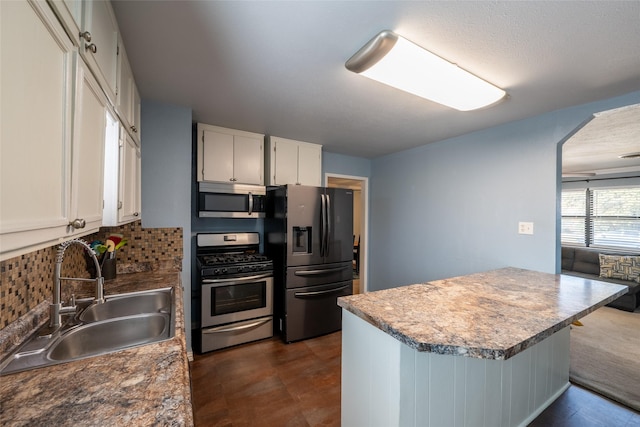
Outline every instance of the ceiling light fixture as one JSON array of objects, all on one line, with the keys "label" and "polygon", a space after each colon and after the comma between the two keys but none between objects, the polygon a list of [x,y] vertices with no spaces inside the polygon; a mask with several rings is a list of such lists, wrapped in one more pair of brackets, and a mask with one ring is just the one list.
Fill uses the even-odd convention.
[{"label": "ceiling light fixture", "polygon": [[505,96],[505,91],[443,59],[389,30],[385,30],[376,35],[345,63],[347,69],[393,87],[461,111],[467,111],[481,108],[496,102]]},{"label": "ceiling light fixture", "polygon": [[640,152],[632,152],[634,153],[629,153],[618,156],[621,159],[631,159],[640,158]]}]

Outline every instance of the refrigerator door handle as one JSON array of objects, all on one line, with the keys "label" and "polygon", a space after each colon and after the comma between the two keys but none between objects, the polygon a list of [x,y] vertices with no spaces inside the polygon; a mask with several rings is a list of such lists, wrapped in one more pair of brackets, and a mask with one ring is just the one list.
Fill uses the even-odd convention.
[{"label": "refrigerator door handle", "polygon": [[311,297],[321,296],[334,293],[339,292],[345,289],[349,288],[349,285],[345,285],[340,287],[328,290],[319,291],[305,292],[298,292],[294,293],[294,296],[298,298]]},{"label": "refrigerator door handle", "polygon": [[325,216],[326,208],[326,202],[325,195],[321,193],[321,209],[320,226],[321,230],[320,247],[320,254],[323,258],[325,256],[326,234],[326,220]]},{"label": "refrigerator door handle", "polygon": [[331,214],[330,216],[331,208],[331,202],[330,197],[327,193],[326,198],[326,209],[325,213],[326,217],[326,229],[327,229],[326,233],[325,244],[325,256],[329,256],[330,248],[331,226],[332,226],[331,221]]},{"label": "refrigerator door handle", "polygon": [[329,274],[342,271],[343,270],[352,268],[349,266],[342,266],[344,267],[339,267],[323,269],[313,270],[305,270],[295,271],[293,275],[303,277],[311,276],[315,276]]}]

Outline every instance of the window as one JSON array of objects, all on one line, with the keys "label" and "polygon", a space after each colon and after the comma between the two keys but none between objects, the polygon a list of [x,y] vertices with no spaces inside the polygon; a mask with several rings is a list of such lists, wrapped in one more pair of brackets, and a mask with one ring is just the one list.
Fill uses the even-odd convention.
[{"label": "window", "polygon": [[604,188],[573,190],[563,190],[562,195],[562,220],[561,237],[562,243],[584,246],[591,246],[640,249],[640,187],[622,187],[618,188]]}]

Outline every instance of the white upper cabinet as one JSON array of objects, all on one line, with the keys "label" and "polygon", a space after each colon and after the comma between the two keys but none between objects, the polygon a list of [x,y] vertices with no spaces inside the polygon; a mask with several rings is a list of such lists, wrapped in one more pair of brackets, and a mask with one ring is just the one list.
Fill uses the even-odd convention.
[{"label": "white upper cabinet", "polygon": [[[114,119],[110,118],[109,123],[110,131],[107,138],[106,164],[110,165],[105,174],[105,196],[103,225],[110,226],[120,225],[141,219],[141,161],[140,150],[128,131]],[[112,173],[117,170],[117,174]]]},{"label": "white upper cabinet", "polygon": [[[48,246],[59,239],[95,231],[101,222],[104,125],[106,99],[76,53],[72,42],[47,4],[42,1],[0,2],[2,79],[0,129],[0,258],[4,259],[34,248]],[[26,48],[20,41],[27,33],[37,41]]]},{"label": "white upper cabinet", "polygon": [[79,50],[95,74],[102,87],[112,104],[116,103],[115,93],[117,82],[118,27],[110,2],[105,0],[83,1],[83,19],[80,34],[81,40]]},{"label": "white upper cabinet", "polygon": [[315,186],[321,186],[322,149],[322,145],[270,136],[266,138],[267,144],[267,172],[266,177],[267,185],[282,185],[291,184]]},{"label": "white upper cabinet", "polygon": [[141,219],[140,212],[140,178],[141,164],[140,149],[124,126],[109,114],[107,118],[107,132],[105,154],[104,195],[104,208],[102,225],[112,226],[125,224]]},{"label": "white upper cabinet", "polygon": [[108,0],[49,0],[51,5],[82,56],[93,72],[112,105],[116,105],[117,69],[118,41],[118,25],[111,4]]},{"label": "white upper cabinet", "polygon": [[141,185],[141,158],[139,149],[129,134],[123,131],[124,138],[120,146],[120,174],[119,191],[118,216],[118,223],[121,224],[141,219],[140,213],[141,199],[141,195],[140,191]]},{"label": "white upper cabinet", "polygon": [[50,4],[72,41],[76,46],[80,46],[80,37],[82,22],[83,6],[84,0],[48,0],[49,5]]},{"label": "white upper cabinet", "polygon": [[[71,130],[71,110],[73,90],[73,45],[47,5],[42,2],[16,2],[0,1],[0,51],[2,67],[2,89],[0,93],[0,166],[0,250],[4,260],[11,251],[43,241],[55,239],[69,222],[69,201]],[[16,41],[24,39],[24,33],[38,41],[26,49],[24,44]]]},{"label": "white upper cabinet", "polygon": [[98,84],[83,61],[78,60],[78,74],[76,80],[76,91],[75,102],[72,168],[71,226],[69,231],[74,234],[86,234],[90,230],[96,230],[102,225],[104,161],[107,103],[106,99]]},{"label": "white upper cabinet", "polygon": [[117,103],[116,110],[124,126],[136,142],[140,143],[140,99],[131,67],[122,41],[119,42],[118,63]]},{"label": "white upper cabinet", "polygon": [[264,185],[264,135],[198,123],[197,128],[197,181],[223,182],[228,183]]}]

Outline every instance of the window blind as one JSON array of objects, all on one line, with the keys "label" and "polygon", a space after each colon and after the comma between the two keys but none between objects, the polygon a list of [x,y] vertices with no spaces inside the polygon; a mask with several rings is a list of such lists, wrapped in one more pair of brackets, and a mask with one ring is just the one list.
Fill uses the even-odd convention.
[{"label": "window blind", "polygon": [[570,190],[563,190],[561,200],[561,240],[563,244],[631,249],[640,249],[640,187],[620,187],[616,188],[605,188]]}]

